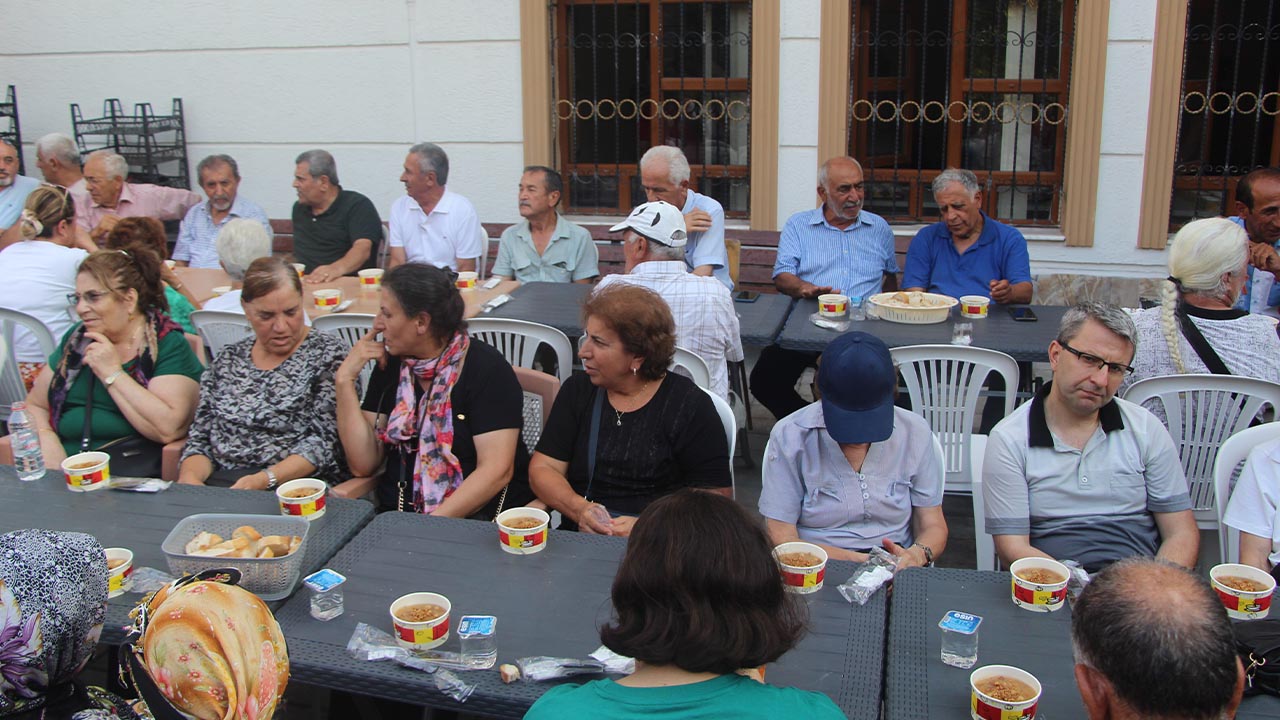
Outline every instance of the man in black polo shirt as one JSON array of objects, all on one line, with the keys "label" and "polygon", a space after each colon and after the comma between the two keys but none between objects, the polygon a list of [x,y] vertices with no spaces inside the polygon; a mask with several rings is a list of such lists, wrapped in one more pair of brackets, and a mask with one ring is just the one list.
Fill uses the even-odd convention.
[{"label": "man in black polo shirt", "polygon": [[297,157],[293,186],[299,195],[292,212],[295,259],[306,266],[307,281],[311,283],[325,282],[376,265],[377,249],[383,237],[381,221],[373,202],[357,192],[341,189],[334,159],[326,150],[308,150]]}]

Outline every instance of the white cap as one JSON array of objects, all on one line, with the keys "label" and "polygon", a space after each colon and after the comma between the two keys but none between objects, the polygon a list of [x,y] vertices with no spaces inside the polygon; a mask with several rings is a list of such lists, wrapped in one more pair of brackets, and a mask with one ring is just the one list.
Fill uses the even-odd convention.
[{"label": "white cap", "polygon": [[664,201],[654,201],[638,205],[626,219],[610,228],[611,232],[630,229],[650,240],[674,248],[684,247],[687,242],[687,236],[684,219],[679,209]]}]

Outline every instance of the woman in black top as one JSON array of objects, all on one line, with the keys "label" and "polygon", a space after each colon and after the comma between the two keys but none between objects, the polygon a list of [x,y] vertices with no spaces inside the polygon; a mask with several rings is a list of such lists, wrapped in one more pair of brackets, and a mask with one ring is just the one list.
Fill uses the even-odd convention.
[{"label": "woman in black top", "polygon": [[[378,487],[379,507],[445,516],[490,519],[500,502],[507,508],[532,500],[527,481],[528,452],[521,440],[523,393],[513,370],[497,350],[468,336],[463,315],[465,305],[450,276],[442,269],[410,262],[388,271],[383,279],[381,306],[372,330],[356,344],[336,373],[338,432],[352,472],[358,476],[374,476],[386,461],[385,473]],[[362,406],[355,389],[360,371],[369,360],[377,360]]]},{"label": "woman in black top", "polygon": [[[686,377],[667,372],[675,347],[673,318],[666,303],[653,291],[637,286],[620,284],[599,290],[584,305],[585,330],[578,353],[587,374],[571,377],[560,389],[530,466],[530,482],[539,499],[563,514],[570,528],[576,525],[586,532],[627,536],[638,514],[652,501],[684,487],[705,488],[732,495],[727,439],[711,398]],[[594,463],[590,462],[594,426]]]}]

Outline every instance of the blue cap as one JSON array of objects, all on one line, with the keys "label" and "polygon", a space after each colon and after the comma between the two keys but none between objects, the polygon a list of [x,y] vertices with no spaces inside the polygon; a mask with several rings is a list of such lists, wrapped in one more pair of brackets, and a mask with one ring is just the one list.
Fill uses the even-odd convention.
[{"label": "blue cap", "polygon": [[879,338],[864,332],[855,331],[840,336],[830,343],[822,354],[817,379],[827,433],[839,443],[864,443],[885,441],[891,436],[894,424],[894,408],[897,374],[889,349]]}]

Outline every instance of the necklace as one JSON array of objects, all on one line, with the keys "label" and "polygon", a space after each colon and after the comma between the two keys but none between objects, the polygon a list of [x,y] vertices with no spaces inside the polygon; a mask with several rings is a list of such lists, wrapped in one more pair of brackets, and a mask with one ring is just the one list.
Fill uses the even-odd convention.
[{"label": "necklace", "polygon": [[[637,408],[627,411],[617,410],[615,407],[616,421],[615,425],[620,428],[622,424],[621,420],[623,415],[629,412],[634,412]],[[645,383],[640,391],[635,395],[639,396],[642,395],[647,389],[652,381],[650,380]]]}]

